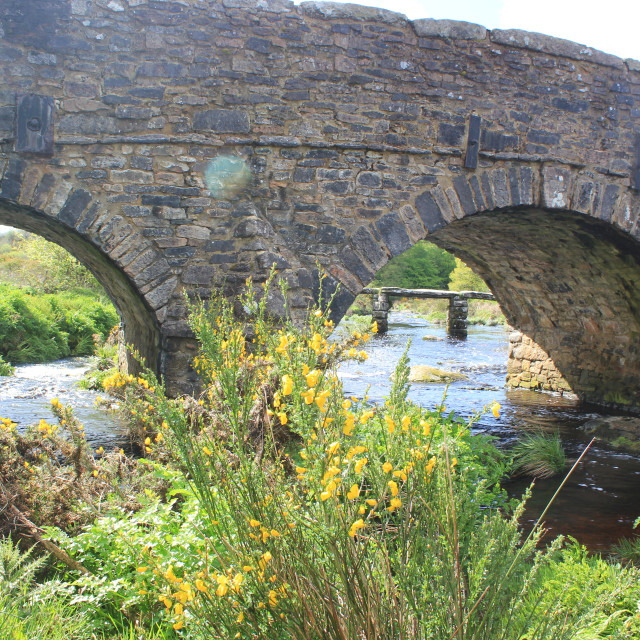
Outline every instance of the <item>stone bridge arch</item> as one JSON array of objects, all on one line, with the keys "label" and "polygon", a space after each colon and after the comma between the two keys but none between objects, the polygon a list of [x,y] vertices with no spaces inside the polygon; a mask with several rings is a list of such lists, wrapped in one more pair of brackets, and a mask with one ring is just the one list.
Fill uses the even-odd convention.
[{"label": "stone bridge arch", "polygon": [[[12,167],[7,168],[0,186],[0,224],[17,228],[37,234],[67,250],[90,270],[103,287],[116,308],[121,320],[121,334],[125,344],[133,345],[148,366],[157,371],[161,370],[162,342],[154,311],[145,295],[145,281],[150,279],[138,265],[152,265],[149,247],[144,245],[139,237],[132,235],[130,226],[113,219],[106,220],[99,202],[93,202],[90,193],[82,189],[75,189],[68,183],[56,180],[54,175],[41,173],[34,167],[28,168],[22,162],[26,178],[18,192],[14,191],[17,183],[12,180]],[[128,354],[126,358],[130,371],[138,370],[139,364]]]},{"label": "stone bridge arch", "polygon": [[449,177],[416,197],[413,205],[404,205],[397,217],[390,216],[358,231],[359,240],[380,235],[390,252],[374,254],[371,242],[355,242],[346,261],[361,280],[371,280],[374,274],[364,270],[365,264],[380,269],[393,254],[401,253],[424,237],[460,257],[483,277],[498,300],[508,320],[547,352],[570,386],[583,399],[602,406],[632,407],[637,405],[640,337],[640,246],[634,236],[638,223],[623,189],[612,180],[585,179],[578,171],[552,165],[536,169],[527,164],[512,162],[500,168]]},{"label": "stone bridge arch", "polygon": [[[584,399],[603,404],[618,402],[639,408],[638,303],[640,63],[611,56],[581,45],[526,32],[493,30],[455,21],[408,20],[400,13],[337,3],[259,0],[0,0],[0,215],[5,222],[66,242],[113,290],[130,329],[156,343],[158,368],[174,393],[189,391],[196,382],[188,363],[194,347],[186,320],[185,295],[207,298],[217,289],[231,295],[250,276],[260,281],[274,262],[290,285],[289,305],[295,318],[303,315],[314,295],[316,261],[341,285],[337,315],[391,257],[426,235],[467,259],[489,280],[509,316],[548,348]],[[20,109],[39,100],[52,107],[53,127]],[[572,269],[553,274],[553,255],[565,251],[574,256]],[[576,293],[589,281],[589,297]],[[493,253],[483,245],[492,237]]]}]

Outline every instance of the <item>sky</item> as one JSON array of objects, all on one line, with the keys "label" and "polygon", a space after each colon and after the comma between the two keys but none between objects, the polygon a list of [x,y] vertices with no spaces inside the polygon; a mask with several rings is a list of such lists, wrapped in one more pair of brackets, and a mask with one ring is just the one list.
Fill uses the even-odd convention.
[{"label": "sky", "polygon": [[[356,4],[380,7],[403,13],[411,19],[428,18],[460,20],[480,24],[490,29],[516,29],[542,33],[566,39],[625,58],[640,59],[640,38],[637,33],[640,22],[640,2],[636,0],[528,0],[359,0]],[[298,4],[302,0],[293,0]]]}]

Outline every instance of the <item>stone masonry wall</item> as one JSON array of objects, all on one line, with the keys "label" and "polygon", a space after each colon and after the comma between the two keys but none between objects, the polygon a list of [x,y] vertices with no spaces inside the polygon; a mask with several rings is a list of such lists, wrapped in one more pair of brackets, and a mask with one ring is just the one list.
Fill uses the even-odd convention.
[{"label": "stone masonry wall", "polygon": [[[273,263],[290,285],[288,305],[295,319],[302,317],[317,292],[317,264],[328,271],[330,286],[341,286],[335,305],[336,319],[389,259],[427,236],[465,258],[486,278],[513,325],[522,329],[550,354],[576,393],[595,402],[640,407],[639,197],[636,189],[637,139],[640,132],[640,65],[573,43],[521,31],[487,30],[478,25],[429,19],[412,21],[397,13],[353,5],[267,0],[0,0],[0,223],[30,229],[62,244],[91,267],[119,307],[129,339],[139,345],[175,393],[190,390],[197,381],[189,363],[195,347],[186,320],[188,298],[235,293],[250,275],[259,284]],[[25,94],[47,97],[53,107],[53,147],[45,153],[26,153],[16,137],[18,105]],[[481,118],[477,167],[466,150],[472,116]],[[274,295],[269,308],[282,313],[284,302]],[[38,136],[38,123],[28,118],[29,134]]]},{"label": "stone masonry wall", "polygon": [[571,388],[546,352],[537,345],[532,339],[518,331],[512,331],[509,336],[509,347],[506,382],[508,386],[536,390],[540,390],[564,393],[571,393]]}]

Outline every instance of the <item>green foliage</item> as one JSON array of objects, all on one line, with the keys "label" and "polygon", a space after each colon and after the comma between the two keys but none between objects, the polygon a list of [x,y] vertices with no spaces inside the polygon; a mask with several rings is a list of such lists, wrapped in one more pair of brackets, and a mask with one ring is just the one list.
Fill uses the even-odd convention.
[{"label": "green foliage", "polygon": [[451,271],[448,285],[448,289],[452,291],[479,291],[488,292],[489,288],[484,281],[459,259],[455,257],[455,268]]},{"label": "green foliage", "polygon": [[30,273],[32,280],[31,285],[47,293],[53,293],[71,288],[91,289],[99,293],[102,289],[90,271],[68,252],[59,245],[49,242],[42,237],[34,234],[26,233],[17,244],[16,250],[24,255],[27,260],[39,266]]},{"label": "green foliage", "polygon": [[0,539],[0,636],[9,640],[31,640],[31,638],[45,638],[49,640],[76,640],[83,621],[76,616],[72,616],[69,607],[60,599],[52,588],[53,583],[43,586],[34,585],[35,575],[45,565],[46,557],[33,559],[31,552],[23,553],[12,542],[10,538]]},{"label": "green foliage", "polygon": [[200,561],[206,542],[201,536],[205,517],[183,474],[151,462],[144,462],[168,490],[162,496],[148,489],[141,499],[144,503],[134,511],[121,504],[106,505],[107,513],[88,525],[77,535],[70,537],[59,530],[48,529],[52,540],[57,542],[90,572],[73,580],[74,592],[69,602],[79,608],[91,612],[91,630],[96,633],[124,633],[131,623],[147,629],[155,629],[165,618],[164,610],[152,586],[154,579],[153,568],[177,561],[195,567]]},{"label": "green foliage", "polygon": [[118,320],[117,313],[111,304],[103,302],[92,292],[87,290],[72,290],[56,294],[39,294],[30,289],[22,289],[9,285],[0,285],[0,355],[13,363],[43,362],[54,360],[71,355],[86,355],[94,353],[94,335],[104,340]]},{"label": "green foliage", "polygon": [[93,361],[91,367],[79,382],[78,386],[85,389],[102,390],[106,379],[118,372],[118,328],[114,327],[110,333],[106,340],[95,339],[94,344],[95,348]]},{"label": "green foliage", "polygon": [[[239,302],[249,319],[238,322],[233,302],[218,298],[192,309],[190,324],[201,345],[195,365],[205,385],[201,396],[170,399],[152,373],[136,377],[115,372],[105,381],[142,434],[144,452],[156,461],[133,461],[120,454],[94,456],[86,447],[70,409],[52,402],[60,423],[73,431],[74,445],[63,451],[50,445],[58,429],[42,421],[26,443],[9,420],[0,420],[1,477],[22,476],[7,492],[22,495],[37,520],[55,491],[72,491],[85,525],[75,537],[51,527],[45,531],[89,572],[84,575],[59,564],[56,579],[42,585],[17,617],[20,634],[1,637],[83,640],[229,640],[347,640],[365,638],[385,640],[616,640],[639,637],[639,573],[632,567],[625,568],[591,556],[575,544],[562,551],[560,541],[538,550],[539,528],[523,540],[518,524],[523,505],[511,512],[498,483],[509,465],[487,438],[471,436],[469,426],[441,406],[427,412],[407,399],[408,358],[401,358],[388,399],[381,405],[345,398],[335,365],[346,357],[367,358],[360,348],[370,337],[361,326],[341,342],[328,341],[333,326],[324,308],[311,309],[306,327],[273,323],[266,313],[269,284],[263,289],[249,289]],[[7,601],[0,601],[0,625],[7,617]],[[53,625],[41,616],[50,609]]]},{"label": "green foliage", "polygon": [[612,553],[624,560],[632,562],[640,566],[640,536],[634,535],[635,536],[619,539],[612,547]]},{"label": "green foliage", "polygon": [[566,466],[566,458],[560,437],[558,433],[551,434],[541,432],[537,433],[526,433],[512,449],[514,473],[519,473],[531,476],[535,478],[548,478],[564,470]]},{"label": "green foliage", "polygon": [[0,355],[0,376],[10,376],[14,374],[15,368],[11,364],[7,362],[3,359],[2,355]]},{"label": "green foliage", "polygon": [[404,288],[446,289],[449,281],[449,277],[455,266],[455,259],[451,254],[431,243],[422,240],[402,254],[393,259],[379,271],[371,286],[392,286]]},{"label": "green foliage", "polygon": [[46,309],[42,308],[42,299],[25,291],[6,285],[0,285],[0,354],[12,363],[40,362],[58,359],[69,355],[68,335],[60,331]]},{"label": "green foliage", "polygon": [[[554,620],[560,620],[558,613],[565,616],[561,623],[561,632],[566,636],[583,640],[628,640],[640,638],[640,572],[632,567],[625,568],[617,564],[605,561],[601,556],[589,553],[586,548],[571,539],[566,548],[552,557],[550,562],[544,566],[526,594],[522,612],[531,617],[538,629],[536,637],[550,638],[559,631],[554,628]],[[544,617],[533,612],[533,608],[545,613]]]}]

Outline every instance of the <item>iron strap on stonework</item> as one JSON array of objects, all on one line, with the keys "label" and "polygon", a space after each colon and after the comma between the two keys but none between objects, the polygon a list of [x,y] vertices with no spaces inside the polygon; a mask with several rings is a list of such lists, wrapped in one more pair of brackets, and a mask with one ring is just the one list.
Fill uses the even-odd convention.
[{"label": "iron strap on stonework", "polygon": [[636,139],[635,150],[635,165],[634,180],[632,186],[636,191],[640,191],[640,135],[638,135]]},{"label": "iron strap on stonework", "polygon": [[15,151],[47,155],[53,155],[54,147],[54,97],[31,94],[17,94],[16,99],[16,126]]},{"label": "iron strap on stonework", "polygon": [[478,115],[470,115],[469,126],[466,155],[464,167],[470,169],[475,169],[477,166],[480,143],[481,119]]}]

